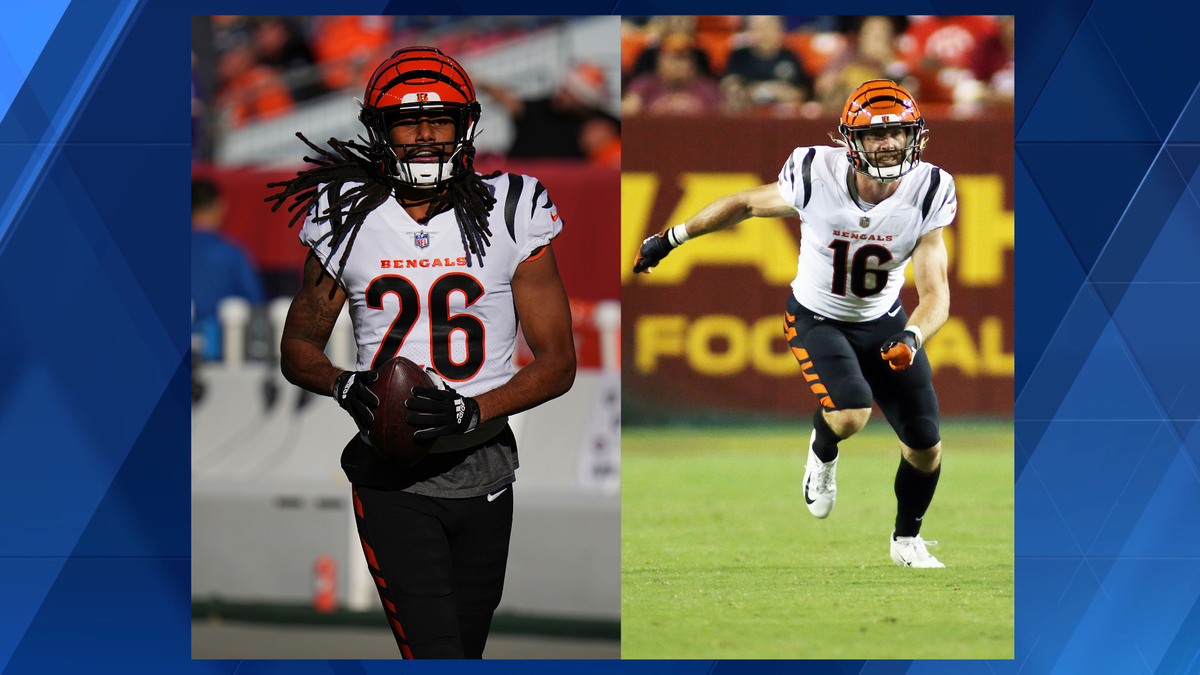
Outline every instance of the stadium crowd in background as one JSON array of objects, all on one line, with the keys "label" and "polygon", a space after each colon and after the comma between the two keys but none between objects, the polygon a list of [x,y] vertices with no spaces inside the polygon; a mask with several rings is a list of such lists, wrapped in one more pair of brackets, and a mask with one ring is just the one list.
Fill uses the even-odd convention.
[{"label": "stadium crowd in background", "polygon": [[296,104],[346,87],[355,87],[370,75],[375,65],[401,42],[436,34],[438,44],[455,52],[466,52],[509,39],[533,28],[562,20],[554,17],[495,17],[488,26],[480,17],[392,16],[202,16],[200,35],[212,44],[212,54],[201,54],[202,78],[216,123],[236,127],[257,119],[268,119],[291,111]]},{"label": "stadium crowd in background", "polygon": [[508,157],[535,157],[586,158],[598,165],[620,168],[620,121],[601,108],[609,96],[609,86],[604,71],[593,63],[577,63],[569,70],[550,96],[523,99],[501,84],[480,81],[477,86],[498,101],[514,120],[516,136],[507,153]]},{"label": "stadium crowd in background", "polygon": [[[986,113],[989,108],[1013,105],[1014,20],[1012,16],[883,16],[854,17],[628,16],[622,18],[622,112],[626,115],[695,115],[715,112],[813,118],[839,111],[849,92],[866,79],[885,78],[899,82],[921,99],[929,114],[968,117]],[[719,81],[721,97],[714,101],[705,91]]]}]

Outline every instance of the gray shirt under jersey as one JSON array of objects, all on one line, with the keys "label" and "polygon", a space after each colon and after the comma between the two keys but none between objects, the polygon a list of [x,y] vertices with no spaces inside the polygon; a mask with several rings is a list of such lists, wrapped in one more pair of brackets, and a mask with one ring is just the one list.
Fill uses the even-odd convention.
[{"label": "gray shirt under jersey", "polygon": [[403,468],[384,458],[356,434],[343,451],[341,461],[343,469],[351,483],[375,489],[404,491],[425,496],[444,498],[469,498],[491,493],[515,481],[515,470],[519,465],[516,443],[510,428],[506,425],[495,437],[481,444],[464,450],[429,454],[414,466]]}]

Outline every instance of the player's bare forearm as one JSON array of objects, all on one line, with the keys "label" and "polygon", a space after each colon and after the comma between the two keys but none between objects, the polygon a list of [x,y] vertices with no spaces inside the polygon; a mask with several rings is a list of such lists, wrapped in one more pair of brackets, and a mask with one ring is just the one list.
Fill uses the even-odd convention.
[{"label": "player's bare forearm", "polygon": [[684,222],[690,239],[695,237],[725,229],[751,217],[750,208],[736,194],[723,197],[715,201]]},{"label": "player's bare forearm", "polygon": [[950,296],[948,281],[948,257],[940,228],[922,236],[913,254],[913,269],[919,298],[918,305],[911,314],[908,322],[909,326],[916,325],[920,330],[924,340],[929,340],[944,324],[949,316]]},{"label": "player's bare forearm", "polygon": [[480,408],[480,422],[527,410],[566,393],[573,384],[576,371],[574,353],[569,355],[561,354],[542,354],[520,370],[503,386],[474,397]]},{"label": "player's bare forearm", "polygon": [[655,267],[675,248],[695,237],[725,229],[751,217],[779,217],[796,214],[795,209],[784,201],[776,184],[768,184],[719,198],[701,210],[685,222],[644,240],[634,263],[633,273],[648,273]]},{"label": "player's bare forearm", "polygon": [[909,317],[908,326],[916,325],[920,329],[923,340],[927,340],[931,337],[945,324],[949,314],[949,294],[947,292],[927,297],[922,295],[917,306]]},{"label": "player's bare forearm", "polygon": [[281,371],[288,382],[317,394],[331,396],[335,379],[344,371],[332,365],[323,350],[310,343],[300,340],[289,340],[285,338],[281,344]]},{"label": "player's bare forearm", "polygon": [[[289,308],[285,322],[280,348],[281,372],[288,381],[311,392],[328,396],[332,394],[334,382],[342,370],[333,366],[324,352],[325,347],[345,300],[344,290],[335,287],[327,274],[323,274],[320,262],[311,254],[305,263],[303,283]],[[335,290],[331,298],[331,288]]]},{"label": "player's bare forearm", "polygon": [[480,407],[481,421],[529,409],[563,394],[572,386],[576,371],[576,364],[569,304],[558,273],[552,249],[548,248],[536,259],[520,264],[512,280],[514,302],[526,341],[534,355],[534,360],[519,371],[505,385],[475,397]]},{"label": "player's bare forearm", "polygon": [[784,202],[776,185],[772,183],[740,192],[720,198],[707,206],[685,222],[689,238],[725,229],[752,217],[781,217],[795,214],[795,210]]}]

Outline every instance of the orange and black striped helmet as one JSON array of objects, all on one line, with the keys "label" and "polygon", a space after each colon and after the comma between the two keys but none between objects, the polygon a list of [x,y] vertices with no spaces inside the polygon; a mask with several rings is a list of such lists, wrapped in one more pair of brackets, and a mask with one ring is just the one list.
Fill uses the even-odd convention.
[{"label": "orange and black striped helmet", "polygon": [[[473,85],[465,70],[453,59],[434,47],[409,47],[397,51],[377,67],[367,84],[360,119],[367,129],[372,150],[384,171],[403,183],[422,188],[437,188],[456,177],[473,171],[474,140],[481,111]],[[437,162],[405,162],[404,158],[414,146],[397,145],[390,142],[388,131],[399,115],[423,111],[437,112],[451,116],[455,123],[455,140],[451,143],[427,143],[420,146],[442,145],[441,160]]]},{"label": "orange and black striped helmet", "polygon": [[[905,88],[889,80],[870,80],[859,86],[849,97],[842,113],[839,131],[845,140],[851,165],[858,171],[883,182],[892,182],[911,171],[920,160],[925,141],[924,122],[915,100]],[[879,154],[865,150],[861,137],[863,131],[900,128],[906,130],[906,140],[900,161],[892,166],[879,166],[872,155]]]}]

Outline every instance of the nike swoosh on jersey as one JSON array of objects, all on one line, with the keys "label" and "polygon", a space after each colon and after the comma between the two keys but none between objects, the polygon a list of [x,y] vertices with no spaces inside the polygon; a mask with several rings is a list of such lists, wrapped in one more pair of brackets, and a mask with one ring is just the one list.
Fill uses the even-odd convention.
[{"label": "nike swoosh on jersey", "polygon": [[486,495],[489,502],[493,501],[508,489],[507,487],[495,493]]},{"label": "nike swoosh on jersey", "polygon": [[901,308],[902,307],[898,306],[886,314],[890,317],[893,317],[897,315]]}]

